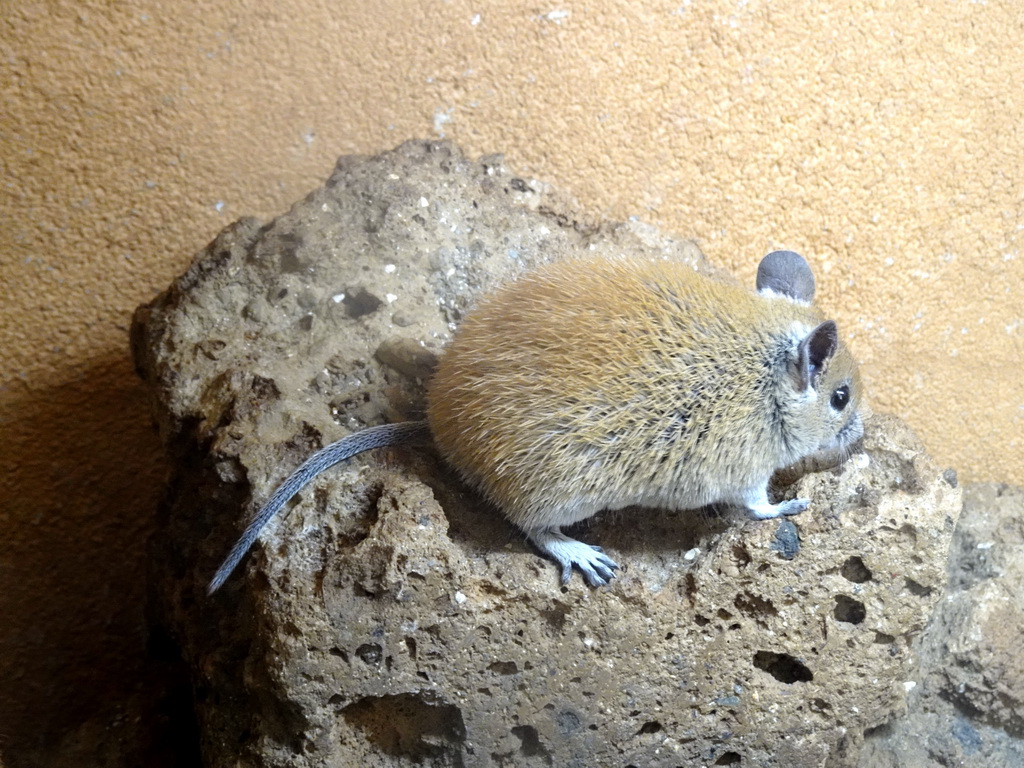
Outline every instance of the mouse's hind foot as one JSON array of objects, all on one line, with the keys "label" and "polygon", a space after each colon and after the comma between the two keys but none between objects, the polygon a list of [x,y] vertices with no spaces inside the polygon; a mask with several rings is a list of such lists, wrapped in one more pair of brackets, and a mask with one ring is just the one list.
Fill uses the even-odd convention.
[{"label": "mouse's hind foot", "polygon": [[525,530],[529,539],[543,554],[556,562],[561,570],[561,581],[563,585],[569,582],[574,567],[579,569],[587,583],[592,587],[605,586],[614,575],[619,566],[598,547],[586,544],[563,534],[558,528]]}]

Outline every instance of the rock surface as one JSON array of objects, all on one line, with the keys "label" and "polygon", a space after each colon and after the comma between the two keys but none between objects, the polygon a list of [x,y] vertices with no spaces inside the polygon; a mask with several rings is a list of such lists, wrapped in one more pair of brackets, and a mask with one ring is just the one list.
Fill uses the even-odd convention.
[{"label": "rock surface", "polygon": [[624,567],[607,589],[559,585],[554,566],[533,553],[514,528],[456,480],[428,448],[363,455],[319,478],[283,513],[221,592],[206,599],[205,585],[252,510],[307,454],[353,430],[422,414],[423,379],[458,321],[480,293],[531,266],[581,252],[654,251],[713,273],[695,246],[638,223],[601,223],[578,213],[573,202],[539,182],[515,177],[497,157],[468,161],[452,144],[411,142],[375,158],[343,158],[327,183],[270,224],[244,219],[221,233],[170,289],[137,313],[132,341],[138,369],[153,391],[155,419],[177,465],[152,551],[155,630],[178,645],[193,682],[204,757],[207,765],[310,766],[541,766],[854,766],[866,731],[889,722],[903,709],[918,666],[911,648],[945,585],[945,562],[960,504],[960,489],[935,466],[905,425],[887,416],[869,419],[864,449],[840,469],[806,475],[784,491],[812,498],[812,511],[785,521],[751,522],[724,515],[637,510],[599,516],[583,536],[606,547]]},{"label": "rock surface", "polygon": [[963,511],[955,533],[949,564],[949,585],[926,630],[915,644],[921,663],[918,684],[909,697],[907,714],[871,733],[860,761],[863,768],[898,768],[904,766],[964,766],[980,768],[1024,765],[1024,655],[1020,646],[1024,637],[1024,611],[1021,604],[1021,586],[1024,582],[1024,489],[995,484],[978,484],[965,488]]}]

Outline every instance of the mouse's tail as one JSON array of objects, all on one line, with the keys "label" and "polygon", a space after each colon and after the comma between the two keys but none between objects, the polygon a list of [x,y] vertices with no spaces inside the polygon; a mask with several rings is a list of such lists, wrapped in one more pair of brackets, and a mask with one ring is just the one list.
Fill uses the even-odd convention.
[{"label": "mouse's tail", "polygon": [[360,453],[373,449],[429,439],[430,433],[427,421],[418,421],[375,426],[347,436],[325,447],[311,456],[278,488],[246,528],[210,582],[207,592],[211,594],[221,586],[245,555],[257,538],[261,530],[294,495],[319,474],[329,468]]}]

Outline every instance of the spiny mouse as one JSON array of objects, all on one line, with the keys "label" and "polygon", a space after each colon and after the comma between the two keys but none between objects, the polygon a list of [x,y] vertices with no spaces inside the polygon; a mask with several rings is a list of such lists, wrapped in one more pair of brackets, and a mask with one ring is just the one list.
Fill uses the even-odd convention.
[{"label": "spiny mouse", "polygon": [[592,587],[606,584],[619,566],[601,549],[567,537],[560,529],[605,510],[637,506],[686,510],[720,502],[745,507],[756,520],[800,513],[810,505],[805,498],[771,504],[766,492],[774,471],[822,451],[847,453],[862,434],[861,385],[856,362],[839,338],[836,325],[812,306],[815,280],[805,259],[791,250],[769,253],[758,266],[757,292],[698,273],[688,264],[661,259],[624,256],[565,260],[538,268],[481,300],[457,330],[427,387],[427,420],[371,427],[330,444],[307,459],[273,494],[245,530],[209,584],[211,594],[227,579],[264,527],[292,496],[325,469],[369,449],[430,438],[446,461],[508,517],[542,553],[558,563],[565,584],[576,567]]}]

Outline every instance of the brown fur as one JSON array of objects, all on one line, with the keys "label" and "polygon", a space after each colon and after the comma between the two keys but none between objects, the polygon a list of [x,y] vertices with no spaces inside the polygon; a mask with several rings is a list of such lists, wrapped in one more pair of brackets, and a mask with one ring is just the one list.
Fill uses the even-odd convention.
[{"label": "brown fur", "polygon": [[466,318],[440,363],[429,390],[428,421],[437,446],[449,462],[523,528],[566,525],[602,509],[641,504],[686,508],[732,499],[735,492],[766,481],[773,471],[826,445],[857,410],[861,390],[854,360],[842,345],[829,362],[822,390],[827,403],[831,381],[853,380],[852,401],[838,425],[797,401],[784,352],[823,319],[815,308],[783,297],[759,295],[736,285],[714,281],[672,261],[621,258],[573,260],[548,265],[490,295]]}]

